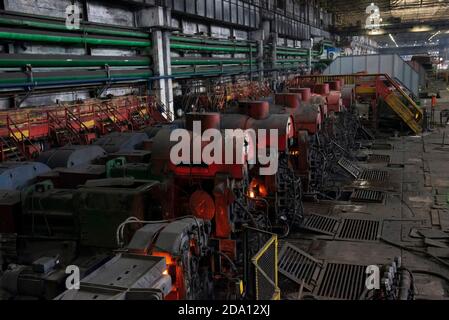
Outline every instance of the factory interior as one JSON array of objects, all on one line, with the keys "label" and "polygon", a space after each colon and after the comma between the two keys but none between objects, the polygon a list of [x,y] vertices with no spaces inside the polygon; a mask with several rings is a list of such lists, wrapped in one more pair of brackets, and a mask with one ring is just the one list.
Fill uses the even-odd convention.
[{"label": "factory interior", "polygon": [[206,301],[359,301],[363,300],[390,301],[449,300],[449,0],[380,0],[374,1],[311,0],[0,0],[0,300],[64,301],[69,300]]}]

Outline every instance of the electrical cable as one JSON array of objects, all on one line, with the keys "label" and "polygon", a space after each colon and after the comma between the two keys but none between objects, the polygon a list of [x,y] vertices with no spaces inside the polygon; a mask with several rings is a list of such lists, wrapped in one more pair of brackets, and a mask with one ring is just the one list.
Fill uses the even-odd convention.
[{"label": "electrical cable", "polygon": [[129,224],[138,223],[147,225],[150,224],[165,224],[170,223],[176,221],[187,219],[192,219],[197,222],[196,223],[199,230],[201,229],[200,225],[197,218],[193,216],[187,216],[175,218],[170,220],[150,221],[145,221],[133,216],[134,217],[130,217],[120,224],[117,228],[116,233],[116,237],[117,245],[120,246],[122,245],[122,242],[124,231],[125,226]]},{"label": "electrical cable", "polygon": [[225,258],[229,263],[234,271],[237,272],[238,270],[235,264],[230,257],[226,254],[220,251],[216,251],[216,253]]},{"label": "electrical cable", "polygon": [[449,283],[449,277],[446,276],[440,273],[432,271],[426,270],[413,269],[409,271],[416,274],[424,274],[434,276],[444,280]]},{"label": "electrical cable", "polygon": [[449,268],[449,263],[438,257],[424,250],[422,250],[414,248],[407,247],[393,241],[380,237],[379,239],[384,242],[388,244],[399,248],[410,252],[420,253],[431,257],[438,262],[448,268]]}]

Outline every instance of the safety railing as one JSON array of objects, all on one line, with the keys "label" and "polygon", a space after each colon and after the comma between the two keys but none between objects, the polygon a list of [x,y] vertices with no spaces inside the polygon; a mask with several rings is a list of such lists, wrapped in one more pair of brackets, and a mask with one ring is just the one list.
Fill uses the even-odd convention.
[{"label": "safety railing", "polygon": [[69,109],[65,107],[66,124],[67,128],[72,132],[75,132],[77,139],[81,144],[85,144],[89,143],[89,142],[86,135],[90,132],[89,128],[80,120],[80,118]]},{"label": "safety railing", "polygon": [[[404,122],[417,134],[422,132],[422,128],[421,123],[423,119],[423,111],[412,98],[401,86],[401,85],[387,74],[377,74],[360,73],[356,74],[336,75],[314,75],[296,76],[285,83],[289,87],[296,87],[311,84],[319,84],[339,80],[343,80],[344,84],[350,84],[360,88],[364,86],[372,88],[372,93],[376,99],[379,97],[383,99],[395,113],[399,115]],[[366,91],[370,94],[371,91]]]},{"label": "safety railing", "polygon": [[280,300],[280,290],[278,284],[278,240],[277,235],[260,230],[247,227],[244,232],[244,248],[245,262],[244,272],[245,292],[246,298],[257,300]]},{"label": "safety railing", "polygon": [[31,140],[27,137],[16,123],[9,117],[7,117],[7,125],[9,136],[16,147],[24,157],[28,160],[32,160],[34,154],[40,150],[37,146],[35,146]]},{"label": "safety railing", "polygon": [[[125,96],[106,100],[100,100],[96,99],[86,100],[82,103],[57,105],[35,108],[28,108],[0,111],[0,136],[7,140],[10,145],[0,142],[0,162],[5,160],[4,153],[13,148],[17,148],[19,153],[23,155],[26,159],[30,159],[30,152],[35,153],[37,149],[36,144],[40,141],[50,140],[55,137],[51,133],[60,130],[66,130],[63,141],[70,140],[69,143],[75,143],[86,144],[96,136],[95,129],[103,129],[103,122],[106,121],[117,130],[121,132],[133,129],[140,129],[144,126],[156,123],[164,123],[168,121],[164,116],[174,116],[161,104],[154,101],[153,96]],[[132,114],[137,114],[144,122],[138,123],[132,123]],[[106,131],[99,130],[100,134]]]}]

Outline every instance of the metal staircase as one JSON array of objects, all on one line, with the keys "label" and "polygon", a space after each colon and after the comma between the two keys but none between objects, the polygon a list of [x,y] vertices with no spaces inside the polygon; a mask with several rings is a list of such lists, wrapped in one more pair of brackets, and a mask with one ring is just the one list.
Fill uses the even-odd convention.
[{"label": "metal staircase", "polygon": [[71,131],[76,133],[76,141],[80,144],[89,144],[90,142],[90,135],[93,135],[90,131],[88,127],[83,123],[79,117],[70,110],[66,108],[65,110],[66,116],[66,127]]},{"label": "metal staircase", "polygon": [[49,123],[50,133],[53,138],[54,143],[59,146],[63,146],[67,144],[77,144],[78,140],[78,132],[71,126],[67,120],[67,117],[64,117],[64,121],[60,118],[57,111],[55,112],[47,112]]},{"label": "metal staircase", "polygon": [[152,96],[149,102],[149,113],[151,120],[152,124],[166,123],[170,122],[171,119],[175,119],[173,114],[156,96]]},{"label": "metal staircase", "polygon": [[10,155],[14,161],[15,158],[17,160],[20,156],[20,161],[25,160],[32,160],[35,155],[40,152],[40,148],[33,143],[24,133],[16,123],[8,115],[7,120],[7,127],[9,136],[8,139],[3,139],[3,141],[6,141],[6,145],[9,145]]},{"label": "metal staircase", "polygon": [[128,131],[130,125],[133,131],[132,125],[129,121],[122,116],[114,107],[111,107],[106,103],[96,105],[97,112],[103,115],[102,119],[103,135],[114,131],[119,132],[123,132]]},{"label": "metal staircase", "polygon": [[11,138],[3,137],[0,136],[0,161],[16,161],[20,162],[22,161],[26,161],[27,159],[14,144]]},{"label": "metal staircase", "polygon": [[290,226],[299,227],[302,222],[303,217],[302,196],[301,182],[300,178],[296,176],[288,165],[288,159],[283,158],[278,161],[280,161],[276,184],[276,192],[275,196],[276,206],[276,219],[281,220],[286,219],[291,222]]},{"label": "metal staircase", "polygon": [[404,122],[416,134],[420,134],[423,130],[422,126],[423,114],[422,110],[418,107],[414,100],[399,86],[399,84],[386,74],[385,74],[378,78],[376,86],[377,86],[377,92],[383,100]]}]

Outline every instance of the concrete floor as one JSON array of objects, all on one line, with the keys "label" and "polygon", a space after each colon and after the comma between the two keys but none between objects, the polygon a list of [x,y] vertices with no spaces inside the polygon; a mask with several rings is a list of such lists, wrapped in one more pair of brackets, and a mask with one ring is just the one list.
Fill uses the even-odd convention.
[{"label": "concrete floor", "polygon": [[[444,261],[449,262],[449,127],[433,126],[432,130],[420,136],[392,137],[380,142],[392,144],[392,150],[368,150],[364,152],[391,156],[390,166],[386,163],[372,164],[361,162],[356,164],[361,167],[389,171],[389,181],[367,187],[385,192],[385,199],[383,203],[322,202],[322,203],[305,203],[306,215],[319,214],[339,219],[354,218],[379,220],[381,224],[380,237],[408,248],[416,248],[438,254]],[[387,264],[400,255],[403,265],[415,274],[415,299],[449,299],[449,283],[443,277],[449,278],[449,268],[428,255],[391,245],[379,238],[373,241],[335,240],[336,237],[310,232],[291,236],[287,241],[324,263],[331,262],[360,265]],[[285,299],[298,297],[299,285],[283,276],[280,281]],[[439,110],[449,108],[449,91],[443,88],[435,116],[439,124]],[[447,233],[447,237],[439,235],[427,235],[431,241],[438,241],[438,243],[428,244],[419,232],[421,230],[427,234],[435,230]],[[363,185],[363,181],[348,183],[348,188]],[[438,275],[423,274],[423,272],[430,271]],[[424,101],[423,106],[430,106],[429,101]],[[313,285],[311,290],[304,290],[305,293],[313,291]],[[446,134],[446,138],[443,144],[443,138]]]}]

